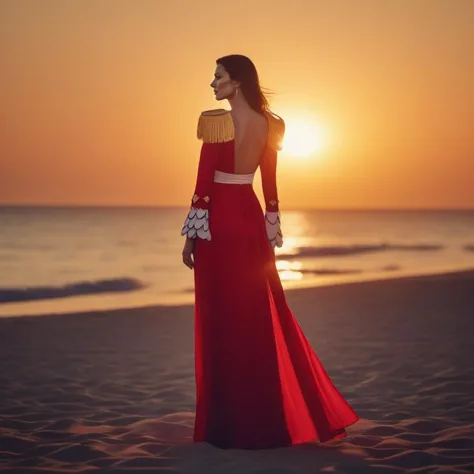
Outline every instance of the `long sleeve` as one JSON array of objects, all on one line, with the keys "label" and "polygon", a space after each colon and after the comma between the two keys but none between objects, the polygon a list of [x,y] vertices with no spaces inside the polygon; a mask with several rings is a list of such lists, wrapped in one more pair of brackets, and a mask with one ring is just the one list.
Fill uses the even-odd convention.
[{"label": "long sleeve", "polygon": [[279,210],[279,205],[276,176],[277,164],[277,150],[272,147],[268,146],[267,147],[261,161],[260,166],[262,181],[262,185],[265,202],[265,222],[268,239],[273,247],[281,247],[283,244],[283,236],[281,230],[281,224]]},{"label": "long sleeve", "polygon": [[215,171],[219,154],[219,143],[202,143],[195,188],[193,196],[191,200],[191,206],[180,235],[185,235],[189,238],[199,238],[207,240],[211,240],[211,234],[209,226],[209,206],[211,198]]}]

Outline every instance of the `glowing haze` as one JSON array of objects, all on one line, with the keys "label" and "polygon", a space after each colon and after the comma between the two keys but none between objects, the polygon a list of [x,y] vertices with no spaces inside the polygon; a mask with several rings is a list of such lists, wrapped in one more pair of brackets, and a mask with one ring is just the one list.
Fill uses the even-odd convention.
[{"label": "glowing haze", "polygon": [[288,123],[288,136],[279,161],[279,185],[282,208],[474,208],[474,61],[473,48],[474,0],[404,2],[399,0],[327,1],[282,0],[225,2],[119,0],[88,2],[80,0],[54,1],[3,0],[0,4],[0,60],[1,74],[0,105],[0,204],[187,206],[194,186],[199,144],[195,137],[197,117],[201,110],[227,105],[215,102],[210,85],[217,56],[237,52],[250,56],[257,65],[263,85],[273,90],[272,106]]}]

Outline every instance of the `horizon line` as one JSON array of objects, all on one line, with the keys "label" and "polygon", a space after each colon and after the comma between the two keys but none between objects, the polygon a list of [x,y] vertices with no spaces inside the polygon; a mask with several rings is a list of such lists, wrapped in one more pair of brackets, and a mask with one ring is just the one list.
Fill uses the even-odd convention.
[{"label": "horizon line", "polygon": [[[136,205],[132,204],[58,204],[36,203],[0,203],[0,209],[5,208],[40,208],[63,209],[67,208],[84,209],[189,209],[189,205],[154,205],[140,204]],[[474,207],[425,207],[415,208],[393,207],[308,207],[282,207],[280,211],[339,211],[354,212],[361,211],[372,212],[379,211],[388,212],[392,211],[397,212],[440,212],[445,211],[470,212],[474,211]]]}]

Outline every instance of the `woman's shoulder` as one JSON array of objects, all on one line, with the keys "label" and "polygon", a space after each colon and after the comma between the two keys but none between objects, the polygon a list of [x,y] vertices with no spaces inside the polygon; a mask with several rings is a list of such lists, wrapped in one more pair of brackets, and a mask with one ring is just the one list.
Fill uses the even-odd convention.
[{"label": "woman's shoulder", "polygon": [[284,136],[285,132],[285,123],[282,117],[272,112],[268,111],[265,113],[268,124],[268,142],[271,147],[277,150],[281,150]]},{"label": "woman's shoulder", "polygon": [[229,110],[221,109],[213,109],[201,112],[198,120],[197,137],[205,143],[220,143],[230,141],[234,138],[234,127],[232,118]]}]

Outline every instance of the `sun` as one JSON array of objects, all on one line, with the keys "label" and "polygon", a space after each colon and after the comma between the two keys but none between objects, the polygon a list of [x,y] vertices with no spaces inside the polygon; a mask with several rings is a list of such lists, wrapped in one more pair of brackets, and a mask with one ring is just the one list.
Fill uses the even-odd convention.
[{"label": "sun", "polygon": [[324,147],[324,134],[322,128],[314,123],[311,119],[289,119],[285,120],[286,124],[286,128],[285,133],[282,150],[286,154],[293,157],[302,158],[312,157],[321,152]]}]

